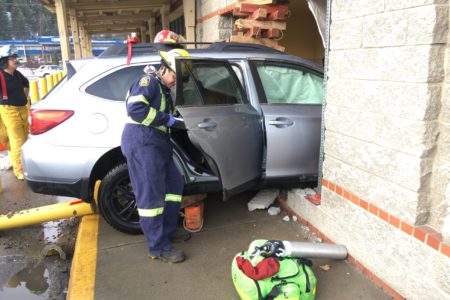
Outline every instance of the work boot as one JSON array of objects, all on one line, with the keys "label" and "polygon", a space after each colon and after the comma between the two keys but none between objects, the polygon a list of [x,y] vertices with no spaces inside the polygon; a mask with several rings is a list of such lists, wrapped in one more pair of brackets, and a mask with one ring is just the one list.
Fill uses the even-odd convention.
[{"label": "work boot", "polygon": [[181,262],[185,260],[185,256],[183,250],[172,249],[170,250],[163,250],[160,255],[153,254],[152,252],[149,252],[148,256],[152,259],[159,259],[164,262],[169,263],[177,263]]},{"label": "work boot", "polygon": [[191,234],[186,230],[183,228],[176,228],[176,230],[174,234],[170,239],[171,242],[174,243],[180,243],[188,240],[191,238]]}]

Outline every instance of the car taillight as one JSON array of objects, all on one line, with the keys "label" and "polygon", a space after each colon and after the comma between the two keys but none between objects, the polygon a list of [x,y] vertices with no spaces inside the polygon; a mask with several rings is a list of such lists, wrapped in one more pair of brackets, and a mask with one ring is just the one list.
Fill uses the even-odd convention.
[{"label": "car taillight", "polygon": [[31,110],[30,113],[31,124],[30,127],[30,133],[34,135],[41,134],[55,127],[63,122],[69,118],[74,114],[74,111],[68,110]]}]

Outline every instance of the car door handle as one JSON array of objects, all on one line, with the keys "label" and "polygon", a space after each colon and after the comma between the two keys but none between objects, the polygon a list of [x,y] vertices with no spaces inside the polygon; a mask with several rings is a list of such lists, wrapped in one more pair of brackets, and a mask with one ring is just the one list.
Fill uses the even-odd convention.
[{"label": "car door handle", "polygon": [[278,118],[274,120],[271,120],[268,122],[270,126],[271,125],[279,127],[286,127],[291,126],[295,123],[291,120],[286,118]]},{"label": "car door handle", "polygon": [[202,122],[198,124],[198,128],[207,130],[211,130],[215,128],[216,126],[217,128],[217,123],[214,122],[210,120],[207,119]]}]

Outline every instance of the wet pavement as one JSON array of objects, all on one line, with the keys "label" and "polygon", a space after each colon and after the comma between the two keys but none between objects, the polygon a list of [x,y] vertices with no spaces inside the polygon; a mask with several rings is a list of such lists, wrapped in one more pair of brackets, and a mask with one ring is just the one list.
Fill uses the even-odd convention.
[{"label": "wet pavement", "polygon": [[[69,270],[75,242],[78,219],[67,219],[60,221],[55,221],[23,228],[0,231],[0,299],[18,299],[22,300],[35,299],[65,299],[68,284]],[[16,211],[71,200],[71,198],[39,195],[32,192],[25,183],[17,180],[11,171],[0,171],[0,177],[3,190],[0,194],[0,214],[5,214]]]}]

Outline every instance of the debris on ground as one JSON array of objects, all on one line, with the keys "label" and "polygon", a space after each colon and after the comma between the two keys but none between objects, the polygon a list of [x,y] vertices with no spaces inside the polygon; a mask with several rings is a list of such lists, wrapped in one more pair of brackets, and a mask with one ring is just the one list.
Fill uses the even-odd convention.
[{"label": "debris on ground", "polygon": [[281,211],[280,207],[273,206],[268,209],[268,214],[272,216],[276,216],[276,215],[280,214]]},{"label": "debris on ground", "polygon": [[279,194],[279,190],[261,190],[248,202],[247,207],[248,205],[248,210],[251,211],[258,209],[267,209],[275,200],[277,198]]},{"label": "debris on ground", "polygon": [[315,189],[311,188],[299,189],[295,190],[295,193],[302,198],[312,203],[317,206],[321,204],[321,195],[317,192],[319,189],[317,186]]},{"label": "debris on ground", "polygon": [[311,188],[305,188],[307,189],[303,189],[303,190],[307,196],[309,196],[317,194],[315,190]]},{"label": "debris on ground", "polygon": [[287,221],[286,222],[290,221],[290,217],[287,215],[283,217],[283,221]]},{"label": "debris on ground", "polygon": [[322,270],[327,272],[328,271],[331,269],[331,266],[327,264],[321,266],[320,267]]},{"label": "debris on ground", "polygon": [[297,216],[293,215],[295,216],[292,216],[292,220],[295,222],[297,222],[298,219]]}]

